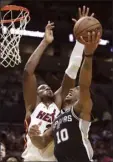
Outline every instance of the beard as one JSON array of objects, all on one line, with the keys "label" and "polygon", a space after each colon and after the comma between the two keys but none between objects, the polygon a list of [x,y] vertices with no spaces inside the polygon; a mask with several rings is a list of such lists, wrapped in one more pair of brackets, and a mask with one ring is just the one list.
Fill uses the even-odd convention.
[{"label": "beard", "polygon": [[55,95],[51,94],[45,93],[47,94],[44,94],[41,98],[42,101],[54,101],[54,96]]},{"label": "beard", "polygon": [[46,95],[47,97],[52,99],[53,97],[54,99],[54,95],[51,93],[47,93]]}]

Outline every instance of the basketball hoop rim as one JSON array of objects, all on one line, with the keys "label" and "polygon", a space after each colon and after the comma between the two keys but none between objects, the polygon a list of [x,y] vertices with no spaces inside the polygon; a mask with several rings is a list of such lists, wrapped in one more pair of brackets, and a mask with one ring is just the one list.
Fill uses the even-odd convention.
[{"label": "basketball hoop rim", "polygon": [[[8,5],[4,6],[4,7],[0,9],[0,11],[10,11],[8,10],[17,11],[23,11],[27,12],[29,17],[30,17],[29,14],[29,10],[26,8],[21,6],[13,5]],[[13,22],[11,21],[17,22],[24,19],[26,17],[24,16],[16,19],[4,20],[0,20],[0,24],[3,23],[8,23]]]}]

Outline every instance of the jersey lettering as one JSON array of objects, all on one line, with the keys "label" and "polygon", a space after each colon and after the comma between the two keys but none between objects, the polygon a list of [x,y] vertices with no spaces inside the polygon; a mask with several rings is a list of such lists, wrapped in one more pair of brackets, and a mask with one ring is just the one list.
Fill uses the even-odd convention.
[{"label": "jersey lettering", "polygon": [[62,142],[67,141],[69,139],[68,130],[65,128],[63,129],[62,130],[57,132],[56,134],[57,140],[57,144],[61,143]]},{"label": "jersey lettering", "polygon": [[54,128],[59,129],[62,123],[72,122],[72,115],[65,115],[67,116],[63,116],[61,119],[57,120],[53,123],[53,129],[56,129]]},{"label": "jersey lettering", "polygon": [[45,112],[41,111],[40,111],[36,118],[42,119],[46,114]]},{"label": "jersey lettering", "polygon": [[53,113],[51,114],[41,111],[39,113],[36,118],[41,119],[47,122],[52,123],[54,121],[55,117],[56,110],[54,109]]}]

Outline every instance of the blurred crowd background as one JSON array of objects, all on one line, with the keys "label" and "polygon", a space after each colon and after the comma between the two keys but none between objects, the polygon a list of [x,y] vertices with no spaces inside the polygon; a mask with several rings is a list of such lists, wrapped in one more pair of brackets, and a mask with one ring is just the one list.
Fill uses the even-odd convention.
[{"label": "blurred crowd background", "polygon": [[[39,67],[37,67],[36,72],[38,83],[47,83],[54,91],[59,88],[63,77],[64,72],[67,66],[70,54],[76,40],[70,40],[68,35],[72,33],[73,25],[71,18],[77,16],[77,8],[85,5],[91,8],[91,12],[95,12],[95,16],[99,19],[102,24],[103,28],[103,34],[102,39],[110,41],[105,45],[99,45],[94,57],[93,64],[93,76],[91,88],[91,94],[93,102],[92,119],[92,124],[90,134],[90,139],[95,153],[94,157],[96,162],[113,162],[113,106],[112,102],[113,100],[113,57],[112,34],[112,25],[113,21],[112,12],[112,1],[83,1],[54,1],[56,2],[48,1],[39,1],[35,0],[31,1],[23,0],[3,0],[1,4],[3,6],[7,4],[13,4],[20,5],[26,7],[30,10],[31,20],[26,29],[33,31],[44,31],[44,28],[48,20],[55,21],[56,27],[54,32],[55,40],[51,46],[49,46],[41,60]],[[4,68],[0,65],[0,161],[3,161],[2,156],[2,152],[7,152],[4,155],[4,161],[10,162],[14,160],[18,162],[22,161],[21,154],[24,149],[24,142],[25,132],[24,127],[25,109],[24,105],[22,88],[23,70],[26,62],[33,51],[38,45],[42,38],[24,36],[21,40],[20,45],[20,54],[22,58],[22,63],[14,68]],[[77,82],[79,75],[79,71],[78,73]]]}]

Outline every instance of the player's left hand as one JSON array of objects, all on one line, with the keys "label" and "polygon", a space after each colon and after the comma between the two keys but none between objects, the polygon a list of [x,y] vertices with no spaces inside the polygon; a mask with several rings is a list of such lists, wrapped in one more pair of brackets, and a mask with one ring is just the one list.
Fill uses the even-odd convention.
[{"label": "player's left hand", "polygon": [[33,125],[30,129],[28,133],[28,134],[30,137],[39,136],[41,133],[39,129],[39,125]]},{"label": "player's left hand", "polygon": [[[81,8],[78,8],[78,16],[79,14],[78,19],[79,19],[86,16],[89,16],[89,10],[90,10],[89,7],[83,6],[82,10]],[[77,21],[77,20],[73,18],[72,19],[72,20],[75,24]],[[94,15],[94,14],[93,12],[90,16],[93,17]]]},{"label": "player's left hand", "polygon": [[80,42],[85,45],[85,47],[84,51],[86,55],[90,55],[94,53],[94,52],[98,46],[101,36],[100,32],[97,33],[93,31],[92,32],[88,32],[88,39],[86,42],[85,40],[81,35],[80,40]]}]

